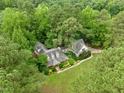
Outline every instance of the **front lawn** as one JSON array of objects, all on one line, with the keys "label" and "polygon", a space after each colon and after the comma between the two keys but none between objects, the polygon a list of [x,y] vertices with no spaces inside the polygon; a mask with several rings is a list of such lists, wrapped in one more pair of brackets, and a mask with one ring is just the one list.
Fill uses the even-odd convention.
[{"label": "front lawn", "polygon": [[73,81],[81,75],[84,74],[84,75],[93,69],[94,66],[93,63],[90,62],[90,60],[91,60],[95,57],[92,58],[89,60],[85,62],[74,68],[68,70],[62,73],[59,74],[55,73],[57,74],[53,74],[47,77],[47,79],[44,84],[42,88],[42,92],[45,93],[72,93],[71,90],[71,85]]}]

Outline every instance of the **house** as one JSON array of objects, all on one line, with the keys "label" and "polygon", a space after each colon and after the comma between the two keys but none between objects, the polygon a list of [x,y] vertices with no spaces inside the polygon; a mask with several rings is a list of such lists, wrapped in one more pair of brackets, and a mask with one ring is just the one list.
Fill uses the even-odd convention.
[{"label": "house", "polygon": [[61,63],[62,62],[66,61],[68,58],[63,52],[61,49],[62,48],[58,48],[48,49],[42,44],[43,43],[37,42],[35,46],[34,52],[35,56],[37,56],[41,54],[42,53],[46,55],[48,59],[48,67],[53,66],[55,66]]},{"label": "house", "polygon": [[88,49],[83,40],[84,39],[80,39],[78,40],[72,44],[71,52],[72,51],[78,58],[79,56],[82,52],[89,50]]},{"label": "house", "polygon": [[55,66],[69,59],[68,58],[63,52],[62,52],[60,48],[52,48],[54,49],[50,49],[45,52],[46,56],[47,54],[48,60],[48,67],[53,66]]},{"label": "house", "polygon": [[47,50],[47,48],[42,44],[43,43],[37,42],[35,46],[34,52],[37,56],[38,55],[42,53],[45,53]]}]

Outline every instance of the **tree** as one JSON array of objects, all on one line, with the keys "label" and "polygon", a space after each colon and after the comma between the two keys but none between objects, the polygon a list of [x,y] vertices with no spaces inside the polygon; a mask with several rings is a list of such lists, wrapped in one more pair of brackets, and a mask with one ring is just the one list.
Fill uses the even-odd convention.
[{"label": "tree", "polygon": [[18,29],[15,28],[13,33],[12,36],[12,41],[14,41],[16,43],[20,44],[22,48],[28,48],[29,47],[29,43],[25,36],[24,35],[24,34],[20,28]]},{"label": "tree", "polygon": [[51,43],[54,47],[61,46],[66,47],[70,45],[71,44],[73,40],[80,38],[81,38],[80,35],[83,29],[82,25],[78,22],[76,18],[72,17],[71,17],[66,20],[60,25],[58,25],[56,29],[53,30],[55,31],[52,31],[47,34],[48,38],[46,42],[47,45],[47,42],[51,42],[50,45]]},{"label": "tree", "polygon": [[105,8],[108,3],[108,0],[92,0],[91,3],[91,7],[94,9],[101,11],[102,9],[106,9]]},{"label": "tree", "polygon": [[85,8],[87,7],[85,6],[89,6],[96,10],[97,10],[101,11],[103,8],[104,10],[107,5],[109,1],[107,0],[81,0],[80,4],[81,3],[82,3],[82,7]]},{"label": "tree", "polygon": [[44,75],[38,72],[38,70],[35,64],[30,63],[30,61],[34,60],[32,58],[32,54],[30,50],[23,49],[22,50],[18,44],[12,42],[11,40],[0,35],[0,52],[1,50],[0,57],[0,87],[1,85],[0,91],[3,93],[36,93],[34,92],[39,93],[39,88],[41,84],[44,79]]},{"label": "tree", "polygon": [[35,29],[35,34],[38,40],[42,42],[44,42],[46,38],[46,35],[49,29],[49,24],[48,11],[49,10],[47,6],[45,5],[38,5],[38,6],[35,10],[34,19],[35,25],[34,23],[35,26],[34,31]]},{"label": "tree", "polygon": [[13,3],[13,0],[1,0],[0,3],[0,8],[1,10],[7,7],[11,7]]},{"label": "tree", "polygon": [[49,20],[50,25],[50,29],[49,30],[46,34],[47,37],[45,43],[48,48],[56,47],[58,45],[57,42],[57,35],[58,35],[56,31],[57,27],[58,26],[62,24],[62,23],[66,18],[64,14],[65,14],[65,13],[61,6],[56,4],[52,6],[51,7],[49,10],[48,14],[50,21]]},{"label": "tree", "polygon": [[106,8],[110,13],[112,16],[117,15],[119,12],[124,10],[124,6],[122,5],[124,5],[124,1],[122,0],[110,0],[107,5]]},{"label": "tree", "polygon": [[104,10],[101,10],[97,19],[97,23],[95,27],[93,29],[95,34],[93,43],[95,43],[95,40],[97,44],[98,43],[100,47],[107,48],[110,46],[111,46],[112,38],[112,33],[113,35],[112,28],[112,22],[111,17],[107,10],[103,9]]},{"label": "tree", "polygon": [[112,35],[111,28],[111,17],[107,11],[108,10],[101,10],[100,12],[95,10],[94,10],[88,6],[86,8],[82,10],[81,15],[81,21],[83,22],[81,22],[83,26],[86,29],[83,32],[84,38],[85,36],[85,41],[89,42],[89,44],[90,42],[92,46],[97,47],[102,47],[106,48],[106,47],[110,46],[111,40],[111,33]]},{"label": "tree", "polygon": [[37,58],[37,62],[38,70],[41,72],[46,72],[44,71],[48,70],[47,64],[48,60],[46,55],[43,54],[41,55]]},{"label": "tree", "polygon": [[[124,20],[123,15],[124,17],[124,11],[121,12],[113,18],[113,28],[112,26],[113,30],[113,34],[114,32],[113,37],[113,47],[117,47],[124,46],[124,41],[123,43],[124,39]],[[116,37],[116,38],[115,39],[115,37]]]},{"label": "tree", "polygon": [[25,12],[21,12],[11,8],[6,8],[3,12],[2,22],[1,27],[2,31],[6,33],[9,33],[10,37],[11,36],[15,28],[19,29],[17,28],[19,28],[27,30],[25,29],[28,28],[29,24],[29,20],[28,17]]},{"label": "tree", "polygon": [[57,30],[58,34],[57,39],[58,37],[58,44],[65,46],[67,46],[73,42],[71,41],[74,41],[76,39],[81,38],[80,35],[83,29],[82,25],[77,21],[78,20],[72,17],[69,18],[63,22],[64,23],[60,26],[58,26],[56,30]]},{"label": "tree", "polygon": [[16,7],[20,10],[26,11],[27,12],[31,14],[35,11],[34,10],[35,5],[33,4],[33,0],[15,0],[14,2],[13,0],[13,5],[14,3]]},{"label": "tree", "polygon": [[[12,40],[16,42],[17,43],[21,44],[22,47],[25,48],[23,47],[29,48],[30,45],[30,48],[33,44],[34,46],[34,41],[36,40],[35,36],[33,32],[30,28],[31,28],[31,21],[30,16],[29,18],[26,12],[22,12],[12,8],[7,8],[2,12],[1,16],[2,14],[1,28],[1,32],[4,33],[8,34],[8,35],[11,39]],[[19,39],[20,37],[20,41]]]},{"label": "tree", "polygon": [[52,31],[54,29],[59,25],[66,19],[64,9],[63,11],[62,6],[56,4],[52,6],[51,7],[48,14],[50,19],[50,24]]},{"label": "tree", "polygon": [[80,16],[81,20],[81,22],[84,27],[88,29],[92,28],[95,24],[96,26],[96,18],[98,17],[99,13],[100,12],[96,10],[92,10],[94,9],[89,6],[86,7],[86,8],[81,11],[81,16],[80,14],[81,18]]},{"label": "tree", "polygon": [[111,48],[107,50],[106,50],[101,54],[95,58],[90,62],[94,62],[95,67],[94,67],[92,71],[82,76],[76,80],[73,84],[74,93],[82,93],[82,91],[83,91],[90,93],[123,93],[124,91],[124,87],[123,82],[124,84],[124,78],[123,80],[124,76],[123,72],[124,70],[124,56],[123,58],[124,52],[123,53],[124,49],[124,48]]},{"label": "tree", "polygon": [[10,67],[10,64],[13,68],[13,66],[20,63],[21,61],[19,55],[19,51],[18,51],[20,47],[18,46],[20,45],[11,42],[10,39],[6,39],[2,36],[0,36],[0,52],[1,50],[0,57],[0,67],[5,68]]}]

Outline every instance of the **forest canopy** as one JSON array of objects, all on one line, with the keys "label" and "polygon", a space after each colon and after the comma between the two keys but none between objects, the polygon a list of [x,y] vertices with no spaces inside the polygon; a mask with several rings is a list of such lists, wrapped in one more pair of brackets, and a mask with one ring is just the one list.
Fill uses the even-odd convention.
[{"label": "forest canopy", "polygon": [[[60,47],[67,47],[75,40],[80,39],[84,39],[85,43],[91,47],[96,48],[104,49],[113,48],[119,48],[124,46],[124,0],[0,0],[0,84],[2,93],[41,93],[39,88],[46,77],[38,70],[37,63],[38,59],[32,57],[32,53],[34,48],[35,43],[38,41],[43,43],[47,48]],[[123,62],[119,63],[122,55],[123,48],[119,49],[109,49],[107,54],[107,50],[100,56],[100,60],[106,58],[106,64],[108,68],[111,65],[120,65],[120,69],[116,67],[109,70],[116,70],[121,69],[121,64],[123,67]],[[103,93],[103,90],[93,90],[91,89],[105,87],[101,85],[97,87],[93,82],[92,84],[94,85],[85,91],[92,91],[88,93]],[[106,55],[109,56],[113,54],[113,53],[118,54],[116,57],[121,57],[114,60],[109,60],[108,57],[101,57]],[[102,60],[98,65],[104,64],[103,67],[104,72],[99,73],[99,78],[101,78],[100,74],[106,74],[105,64]],[[116,91],[123,86],[117,85]],[[113,90],[109,92],[106,88],[107,93],[112,93]],[[98,67],[98,71],[100,70],[100,66],[95,66]],[[86,85],[90,84],[87,80]],[[111,77],[105,79],[106,81]],[[121,80],[116,83],[119,84]],[[114,92],[117,93],[123,93],[121,92]],[[112,86],[108,85],[108,88]],[[116,85],[112,85],[114,88]],[[97,71],[93,73],[94,75]],[[76,93],[81,93],[80,91]],[[96,57],[96,61],[98,61]],[[108,76],[111,74],[107,74]]]}]

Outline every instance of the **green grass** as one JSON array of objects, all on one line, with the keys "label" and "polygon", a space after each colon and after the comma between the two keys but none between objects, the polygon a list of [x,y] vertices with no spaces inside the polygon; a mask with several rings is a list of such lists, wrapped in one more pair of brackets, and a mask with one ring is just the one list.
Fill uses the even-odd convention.
[{"label": "green grass", "polygon": [[93,69],[93,67],[94,67],[92,62],[89,61],[91,60],[95,57],[91,58],[90,60],[86,61],[78,66],[74,68],[68,70],[59,74],[53,74],[49,76],[48,77],[44,84],[42,88],[42,92],[45,93],[72,93],[71,90],[72,82],[76,80],[80,75],[84,75]]}]

